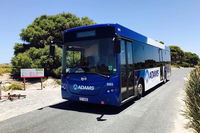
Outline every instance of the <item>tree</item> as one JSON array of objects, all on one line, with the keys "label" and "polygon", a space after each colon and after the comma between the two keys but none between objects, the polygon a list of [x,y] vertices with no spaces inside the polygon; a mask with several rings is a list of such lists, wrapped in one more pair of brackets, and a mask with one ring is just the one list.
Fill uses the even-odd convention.
[{"label": "tree", "polygon": [[166,44],[162,41],[160,41],[161,44]]},{"label": "tree", "polygon": [[181,65],[184,57],[184,53],[183,49],[182,51],[180,47],[176,46],[169,46],[171,51],[171,56],[172,64],[175,65]]},{"label": "tree", "polygon": [[15,44],[14,49],[14,53],[15,57],[13,57],[12,61],[11,61],[14,67],[13,68],[13,74],[19,74],[20,69],[23,68],[32,68],[41,67],[45,68],[45,72],[49,75],[53,75],[53,73],[57,73],[60,68],[61,64],[61,49],[60,47],[56,47],[56,55],[54,58],[50,58],[49,55],[49,46],[48,46],[52,40],[57,41],[62,41],[62,37],[61,32],[67,29],[76,27],[81,26],[95,24],[92,20],[87,17],[84,17],[80,18],[73,14],[69,13],[60,13],[62,14],[47,16],[48,15],[43,15],[35,19],[32,24],[28,25],[28,27],[23,29],[20,35],[21,39],[25,42],[24,44],[18,43]]},{"label": "tree", "polygon": [[186,62],[191,65],[188,65],[192,67],[198,64],[199,60],[199,56],[197,54],[189,52],[184,52],[184,62]]},{"label": "tree", "polygon": [[198,65],[198,63],[200,60],[198,55],[194,53],[190,52],[184,52],[183,49],[182,51],[180,47],[176,46],[169,46],[171,51],[171,55],[172,63],[173,65],[177,65],[185,67],[195,67],[193,66]]},{"label": "tree", "polygon": [[32,24],[31,24],[26,28],[22,29],[22,33],[20,35],[21,39],[26,42],[28,42],[28,44],[33,46],[42,48],[50,43],[50,41],[54,40],[61,41],[62,39],[62,37],[61,32],[67,29],[76,27],[81,26],[95,24],[92,20],[87,17],[84,17],[80,18],[72,14],[68,13],[61,13],[61,14],[49,16],[45,15],[43,15],[35,19]]}]

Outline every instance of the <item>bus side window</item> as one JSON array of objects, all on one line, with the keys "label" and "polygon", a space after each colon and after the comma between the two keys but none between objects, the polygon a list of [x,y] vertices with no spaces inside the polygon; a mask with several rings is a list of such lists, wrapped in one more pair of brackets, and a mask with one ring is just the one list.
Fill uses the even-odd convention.
[{"label": "bus side window", "polygon": [[134,44],[134,53],[133,53],[134,55],[134,59],[135,69],[142,69],[144,66],[144,46],[143,45],[138,43],[139,42],[133,42]]}]

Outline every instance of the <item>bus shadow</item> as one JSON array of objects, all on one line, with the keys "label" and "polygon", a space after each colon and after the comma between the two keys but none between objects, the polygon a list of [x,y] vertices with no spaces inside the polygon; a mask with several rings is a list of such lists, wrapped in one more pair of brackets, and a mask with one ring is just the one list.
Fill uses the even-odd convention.
[{"label": "bus shadow", "polygon": [[91,113],[95,114],[99,114],[102,115],[98,118],[96,119],[103,120],[101,119],[103,115],[111,115],[118,114],[130,106],[134,104],[135,100],[132,100],[119,107],[112,106],[106,105],[100,105],[88,103],[83,103],[77,102],[67,101],[50,106],[49,107],[57,109],[68,110],[80,112]]},{"label": "bus shadow", "polygon": [[[96,119],[99,121],[103,121],[105,120],[101,118],[105,115],[113,115],[118,114],[123,111],[130,106],[132,106],[138,99],[134,98],[136,99],[131,100],[128,102],[119,107],[111,106],[107,105],[103,105],[87,103],[80,102],[66,101],[53,105],[49,106],[51,108],[59,109],[63,110],[67,110],[81,112],[97,114],[98,114],[102,115]],[[157,89],[164,84],[161,83],[156,86],[145,92],[144,97],[152,92]]]}]

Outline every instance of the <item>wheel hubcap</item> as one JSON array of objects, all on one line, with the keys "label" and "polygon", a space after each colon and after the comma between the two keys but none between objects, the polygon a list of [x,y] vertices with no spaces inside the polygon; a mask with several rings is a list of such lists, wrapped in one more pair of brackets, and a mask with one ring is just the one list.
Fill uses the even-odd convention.
[{"label": "wheel hubcap", "polygon": [[139,84],[138,87],[138,94],[141,95],[142,95],[143,89],[143,88],[142,84]]}]

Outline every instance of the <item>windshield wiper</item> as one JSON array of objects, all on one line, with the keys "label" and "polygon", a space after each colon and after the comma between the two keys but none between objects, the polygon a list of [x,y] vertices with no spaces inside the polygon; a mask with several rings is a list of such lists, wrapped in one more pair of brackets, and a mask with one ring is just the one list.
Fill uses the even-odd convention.
[{"label": "windshield wiper", "polygon": [[110,78],[110,76],[109,75],[105,75],[100,73],[94,72],[67,72],[67,73],[80,74],[96,74],[101,76],[105,78]]},{"label": "windshield wiper", "polygon": [[91,72],[91,74],[96,74],[106,78],[110,78],[110,76],[109,75],[105,75],[100,73],[95,72]]}]

